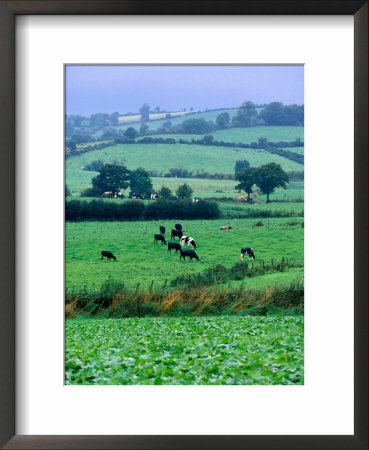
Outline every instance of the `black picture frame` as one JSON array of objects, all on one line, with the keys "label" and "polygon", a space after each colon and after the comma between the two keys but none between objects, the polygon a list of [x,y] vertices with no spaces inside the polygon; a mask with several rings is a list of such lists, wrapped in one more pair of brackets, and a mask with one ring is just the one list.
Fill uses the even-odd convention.
[{"label": "black picture frame", "polygon": [[[18,0],[0,1],[0,234],[2,258],[0,259],[0,445],[7,449],[95,449],[99,448],[122,449],[368,449],[368,221],[368,0],[231,0],[225,1],[213,0],[175,2],[171,0],[80,0],[68,1],[58,0],[26,1]],[[200,15],[350,15],[354,16],[355,102],[354,159],[355,169],[354,232],[355,257],[354,290],[355,323],[354,408],[354,435],[346,436],[241,436],[130,436],[15,436],[15,326],[15,294],[16,290],[15,267],[16,242],[15,193],[15,16],[22,14],[86,14],[161,15],[175,14]]]}]

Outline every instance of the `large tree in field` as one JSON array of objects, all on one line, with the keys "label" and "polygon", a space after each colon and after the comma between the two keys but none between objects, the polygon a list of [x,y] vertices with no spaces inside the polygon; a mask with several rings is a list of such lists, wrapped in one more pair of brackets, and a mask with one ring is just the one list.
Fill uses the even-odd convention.
[{"label": "large tree in field", "polygon": [[132,193],[137,193],[142,195],[148,198],[153,191],[153,187],[151,179],[147,171],[142,168],[138,168],[130,173],[130,189]]},{"label": "large tree in field", "polygon": [[137,137],[138,133],[136,129],[132,127],[130,127],[124,132],[124,136],[128,139],[133,140]]},{"label": "large tree in field", "polygon": [[159,198],[161,198],[167,200],[171,198],[172,197],[172,193],[171,189],[165,186],[162,186],[160,190],[158,192]]},{"label": "large tree in field", "polygon": [[283,170],[279,164],[274,163],[270,163],[257,168],[256,180],[255,183],[259,186],[263,193],[267,195],[267,199],[266,202],[269,203],[269,194],[273,192],[275,188],[282,187],[280,188],[286,189],[289,181],[289,177],[287,173]]},{"label": "large tree in field", "polygon": [[149,121],[150,107],[146,102],[139,110],[139,112],[141,115],[141,120],[142,122]]},{"label": "large tree in field", "polygon": [[253,186],[256,184],[258,172],[258,169],[254,167],[249,167],[238,171],[235,175],[235,179],[239,181],[239,184],[234,188],[236,189],[243,190],[248,194],[247,201],[250,202],[251,200],[251,194],[253,190]]},{"label": "large tree in field", "polygon": [[230,122],[230,117],[228,113],[222,113],[217,116],[216,121],[217,126],[221,128],[227,128]]},{"label": "large tree in field", "polygon": [[193,189],[186,183],[184,183],[177,188],[176,192],[177,196],[183,199],[190,199],[193,193]]},{"label": "large tree in field", "polygon": [[258,116],[256,108],[254,102],[247,101],[243,103],[237,112],[237,115],[232,118],[232,122],[234,125],[243,126],[247,127],[256,125]]},{"label": "large tree in field", "polygon": [[106,164],[100,168],[100,173],[96,177],[92,178],[92,184],[96,191],[100,193],[100,195],[107,191],[117,192],[121,189],[126,189],[128,186],[130,171],[123,165]]}]

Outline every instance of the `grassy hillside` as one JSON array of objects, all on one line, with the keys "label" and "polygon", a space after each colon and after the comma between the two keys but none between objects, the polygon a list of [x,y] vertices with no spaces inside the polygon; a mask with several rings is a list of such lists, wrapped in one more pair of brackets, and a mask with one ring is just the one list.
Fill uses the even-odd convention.
[{"label": "grassy hillside", "polygon": [[132,145],[121,144],[97,150],[68,158],[66,162],[67,185],[74,185],[78,177],[76,171],[81,171],[82,182],[86,181],[89,175],[92,179],[95,174],[91,172],[84,172],[80,169],[89,162],[100,159],[106,163],[117,161],[125,165],[131,170],[142,167],[148,170],[156,170],[163,175],[168,172],[170,168],[183,167],[191,171],[202,170],[212,173],[234,173],[235,160],[247,159],[252,166],[259,166],[273,161],[281,165],[285,171],[301,171],[303,166],[278,155],[272,155],[264,150],[216,147],[195,145],[139,144]]},{"label": "grassy hillside", "polygon": [[[268,139],[268,141],[274,142],[285,141],[289,142],[294,141],[298,138],[304,141],[304,127],[292,126],[259,126],[255,127],[231,128],[223,130],[218,130],[208,133],[213,135],[216,140],[227,142],[245,143],[249,144],[253,142],[257,142],[259,138],[263,137]],[[172,137],[176,139],[182,139],[191,140],[191,138],[197,139],[201,139],[202,135],[194,134],[177,134],[173,135],[155,135],[155,137]]]},{"label": "grassy hillside", "polygon": [[[197,273],[217,264],[230,267],[240,259],[240,247],[250,246],[254,248],[257,262],[273,260],[278,263],[284,257],[299,263],[303,263],[303,242],[304,230],[300,225],[285,226],[289,219],[274,219],[262,227],[254,227],[257,219],[232,219],[233,230],[221,231],[220,226],[225,224],[226,220],[211,220],[181,221],[185,234],[194,237],[198,245],[197,253],[201,261],[180,262],[178,254],[168,253],[166,246],[153,243],[153,234],[159,232],[159,225],[165,225],[168,231],[166,235],[169,241],[168,233],[174,225],[175,221],[123,222],[90,222],[66,223],[66,287],[73,290],[80,290],[84,286],[98,288],[109,276],[125,283],[127,287],[134,287],[139,280],[142,288],[148,288],[152,280],[156,280],[154,287],[160,287],[166,279],[171,280],[180,274],[190,274]],[[303,268],[285,272],[277,279],[270,279],[274,283],[287,283],[303,275]],[[100,261],[102,250],[112,251],[117,258],[117,262]],[[256,277],[245,280],[246,287],[253,287]],[[263,282],[268,283],[268,275]]]}]

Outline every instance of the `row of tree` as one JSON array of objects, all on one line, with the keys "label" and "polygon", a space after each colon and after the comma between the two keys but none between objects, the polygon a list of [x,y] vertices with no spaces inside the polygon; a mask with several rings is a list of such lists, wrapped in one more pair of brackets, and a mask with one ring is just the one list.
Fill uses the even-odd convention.
[{"label": "row of tree", "polygon": [[[100,197],[106,192],[119,192],[129,187],[131,192],[139,194],[148,199],[154,191],[151,179],[148,172],[144,168],[139,168],[135,170],[128,170],[124,165],[116,164],[105,164],[101,161],[96,161],[93,168],[97,170],[99,174],[91,179],[92,187],[86,189],[82,192],[82,196],[96,197]],[[190,199],[194,191],[186,182],[177,188],[175,192],[177,197],[173,197],[173,192],[168,188],[164,186],[158,191],[159,197],[165,199]]]},{"label": "row of tree", "polygon": [[[281,125],[302,126],[304,123],[304,105],[285,105],[280,102],[273,102],[265,106],[258,112],[258,108],[256,104],[250,101],[246,101],[241,104],[236,113],[232,118],[227,112],[223,112],[218,115],[215,122],[206,120],[202,118],[192,118],[185,120],[180,124],[172,125],[171,121],[167,119],[157,131],[158,133],[166,133],[205,134],[217,129],[223,129],[231,127],[248,127],[264,125]],[[119,113],[115,112],[111,114],[98,113],[92,115],[88,118],[78,115],[74,115],[66,116],[66,135],[70,137],[74,134],[86,137],[89,135],[81,130],[85,129],[92,133],[110,126],[115,126],[119,124]],[[155,133],[150,131],[147,123],[150,118],[150,105],[146,103],[139,110],[141,117],[141,125],[139,131],[132,127],[128,127],[128,134],[132,134],[134,129],[136,136],[128,138],[133,139],[139,134],[143,135]],[[115,137],[122,134],[113,128],[105,131],[102,136],[103,139]],[[168,119],[172,118],[169,112],[164,118]],[[154,111],[159,112],[161,108],[157,107]],[[78,143],[74,137],[73,142]]]},{"label": "row of tree", "polygon": [[76,200],[70,200],[65,203],[65,219],[69,221],[74,221],[97,220],[103,221],[120,220],[148,220],[171,219],[217,219],[221,215],[220,210],[216,202],[207,200],[201,200],[195,203],[188,201],[179,200],[167,201],[160,199],[154,202],[127,201],[123,202],[105,202],[101,200],[84,201]]},{"label": "row of tree", "polygon": [[235,177],[240,183],[235,188],[240,190],[244,190],[248,195],[247,200],[249,203],[251,200],[251,194],[253,191],[255,186],[260,188],[263,194],[267,195],[266,203],[270,203],[269,195],[278,187],[286,189],[289,181],[289,175],[283,170],[279,164],[273,163],[268,164],[257,167],[248,167],[236,172]]}]

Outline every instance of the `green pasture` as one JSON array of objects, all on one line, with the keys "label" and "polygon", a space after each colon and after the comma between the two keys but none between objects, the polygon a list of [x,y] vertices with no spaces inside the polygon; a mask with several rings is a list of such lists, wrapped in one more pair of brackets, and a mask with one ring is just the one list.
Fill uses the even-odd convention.
[{"label": "green pasture", "polygon": [[232,316],[210,317],[206,317],[98,319],[67,319],[66,326],[65,379],[67,385],[103,384],[108,385],[255,385],[304,385],[304,321],[302,316],[282,317],[278,316],[252,317],[236,317]]},{"label": "green pasture", "polygon": [[[298,218],[298,226],[285,226],[289,219],[264,220],[265,226],[255,227],[256,219],[231,219],[233,230],[221,231],[220,226],[227,224],[228,220],[211,220],[181,221],[184,234],[194,238],[198,246],[196,251],[201,261],[180,262],[178,253],[167,253],[167,246],[160,244],[154,244],[154,234],[159,232],[159,224],[166,227],[166,238],[170,241],[170,231],[174,226],[175,221],[98,222],[88,222],[66,223],[66,243],[65,252],[66,274],[66,286],[71,292],[85,289],[96,290],[110,277],[115,280],[123,282],[126,287],[134,288],[139,282],[142,289],[148,288],[154,279],[154,288],[161,288],[167,278],[168,283],[181,274],[191,275],[220,263],[228,268],[240,259],[240,247],[250,246],[254,249],[257,263],[274,261],[280,263],[282,256],[302,265],[304,250],[304,230],[300,224],[303,218]],[[302,275],[302,269],[297,272],[288,270],[277,280],[281,283],[288,283]],[[100,261],[102,249],[110,251],[117,257],[117,261]],[[243,280],[247,287],[254,287],[254,278]]]},{"label": "green pasture", "polygon": [[[278,142],[282,141],[289,142],[294,141],[298,138],[304,141],[304,127],[294,126],[258,126],[254,127],[244,127],[230,128],[221,130],[217,130],[207,133],[214,136],[214,139],[218,141],[231,142],[250,144],[253,142],[257,142],[259,138],[266,138],[271,142]],[[201,139],[204,135],[194,134],[171,134],[173,135],[164,134],[162,135],[156,135],[153,137],[161,137],[166,138],[171,137],[177,140],[182,139],[188,140],[195,139]]]},{"label": "green pasture", "polygon": [[303,166],[278,155],[272,155],[264,150],[216,147],[195,145],[141,144],[128,145],[120,144],[114,146],[70,157],[66,161],[66,183],[72,189],[79,189],[88,178],[92,178],[96,173],[81,170],[85,165],[95,160],[102,160],[106,163],[117,162],[126,165],[128,169],[133,170],[139,167],[143,167],[147,170],[154,170],[163,175],[168,172],[170,168],[184,167],[191,171],[206,171],[210,173],[234,173],[235,160],[247,159],[252,166],[258,166],[272,162],[279,163],[286,172],[303,170]]}]

